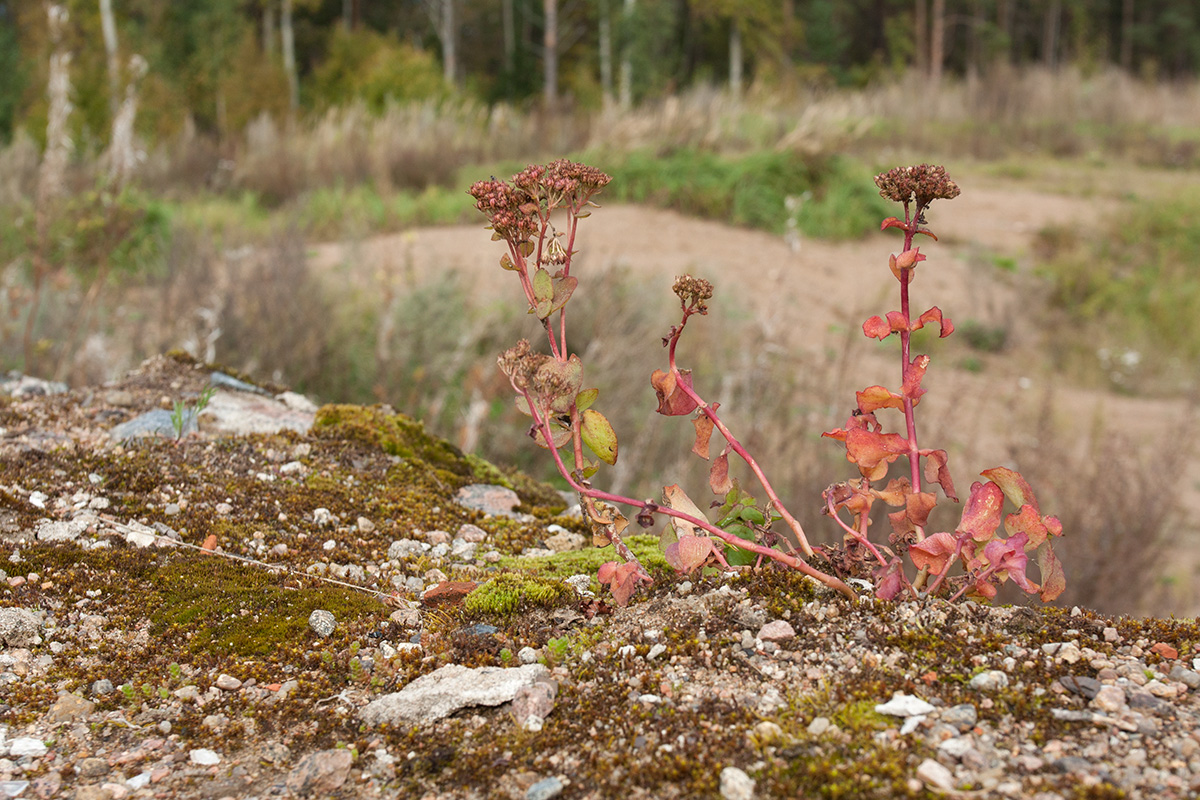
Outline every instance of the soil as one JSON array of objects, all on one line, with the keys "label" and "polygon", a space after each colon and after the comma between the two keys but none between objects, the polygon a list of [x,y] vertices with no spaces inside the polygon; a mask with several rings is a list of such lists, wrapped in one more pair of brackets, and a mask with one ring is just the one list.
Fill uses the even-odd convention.
[{"label": "soil", "polygon": [[[0,404],[0,784],[10,796],[88,800],[283,797],[479,798],[926,797],[962,790],[981,797],[1184,798],[1200,790],[1200,631],[1193,621],[1114,619],[1082,609],[990,608],[968,603],[848,601],[787,570],[677,575],[665,566],[653,536],[629,537],[655,580],[622,609],[593,578],[605,551],[584,546],[588,531],[553,489],[463,454],[386,407],[323,406],[307,432],[222,434],[200,417],[200,431],[180,439],[112,440],[111,428],[181,397],[191,403],[209,379],[210,368],[177,356],[151,360],[119,382]],[[522,700],[470,706],[439,720],[380,723],[366,709],[445,666],[509,669],[521,662],[541,675]],[[515,489],[517,508],[471,509],[464,498],[501,496],[497,483]],[[505,572],[508,589],[475,606],[471,600]],[[574,574],[585,575],[585,594],[555,582]],[[466,597],[435,606],[433,597]]]}]

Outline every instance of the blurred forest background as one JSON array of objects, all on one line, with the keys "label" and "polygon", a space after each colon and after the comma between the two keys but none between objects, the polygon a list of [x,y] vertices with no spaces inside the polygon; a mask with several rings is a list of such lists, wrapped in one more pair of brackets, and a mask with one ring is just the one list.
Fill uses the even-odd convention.
[{"label": "blurred forest background", "polygon": [[[1200,4],[1183,0],[149,0],[0,0],[0,368],[79,385],[111,379],[149,355],[175,349],[294,387],[323,401],[388,402],[468,449],[549,477],[549,461],[530,447],[493,359],[519,336],[533,334],[514,294],[488,295],[467,262],[482,252],[491,272],[497,258],[464,190],[476,179],[512,174],[530,161],[567,156],[596,165],[615,177],[602,199],[709,220],[711,242],[759,232],[791,253],[804,241],[827,243],[837,255],[879,261],[889,244],[864,238],[891,212],[871,183],[873,173],[910,161],[945,162],[961,184],[987,187],[1019,206],[1057,199],[1095,210],[1090,225],[1038,223],[1011,249],[961,238],[949,251],[988,287],[953,343],[924,342],[982,398],[1025,374],[1051,375],[1056,390],[976,433],[1000,445],[999,457],[1048,483],[1047,500],[1077,537],[1065,557],[1074,579],[1064,601],[1113,610],[1170,611],[1200,608],[1200,552],[1200,485],[1187,443],[1200,359],[1200,187]],[[846,463],[818,433],[842,423],[858,367],[846,319],[796,339],[762,309],[756,274],[748,269],[699,343],[697,373],[707,369],[731,406],[756,404],[742,421],[790,497],[818,498],[825,484],[844,478]],[[645,395],[670,292],[648,293],[633,252],[597,265],[606,290],[571,319],[598,386],[613,386],[606,409],[630,451],[611,480],[633,494],[701,472],[677,458]],[[433,261],[422,255],[432,225],[449,232]],[[813,501],[799,510],[808,528],[825,528]],[[1023,439],[1007,428],[1016,421],[1037,432]],[[971,441],[951,451],[972,459]]]}]

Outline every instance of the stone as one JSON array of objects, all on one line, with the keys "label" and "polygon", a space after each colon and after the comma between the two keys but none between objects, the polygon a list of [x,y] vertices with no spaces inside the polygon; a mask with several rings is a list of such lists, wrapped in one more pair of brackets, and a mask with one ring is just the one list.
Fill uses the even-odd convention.
[{"label": "stone", "polygon": [[216,679],[215,684],[218,688],[227,691],[235,691],[242,687],[242,681],[232,676],[222,673]]},{"label": "stone", "polygon": [[39,634],[41,627],[41,621],[37,614],[22,608],[0,608],[0,646],[12,648],[26,648],[41,643],[42,639]]},{"label": "stone", "polygon": [[1062,686],[1073,693],[1080,695],[1090,700],[1095,697],[1101,687],[1101,683],[1094,678],[1086,676],[1067,676],[1059,680]]},{"label": "stone", "polygon": [[520,688],[529,686],[548,677],[549,672],[544,665],[534,664],[511,668],[488,667],[470,668],[455,664],[448,664],[407,684],[401,691],[385,695],[367,704],[360,713],[362,720],[369,725],[390,724],[420,724],[441,719],[463,708],[482,705],[493,706],[512,701]]},{"label": "stone", "polygon": [[360,533],[370,533],[376,530],[375,524],[369,519],[360,515],[356,520],[356,526]]},{"label": "stone", "polygon": [[85,778],[97,778],[107,774],[110,770],[107,759],[94,757],[90,757],[82,759],[75,764],[75,770],[78,775]]},{"label": "stone", "polygon": [[1181,665],[1175,665],[1171,670],[1168,676],[1170,680],[1177,682],[1182,683],[1192,690],[1200,689],[1200,673],[1186,668]]},{"label": "stone", "polygon": [[753,799],[756,782],[740,768],[732,766],[727,766],[720,772],[720,795],[723,800],[749,800]]},{"label": "stone", "polygon": [[525,794],[525,800],[550,800],[562,793],[565,787],[561,780],[556,777],[549,777],[538,782],[529,787]]},{"label": "stone", "polygon": [[1150,651],[1160,656],[1164,659],[1171,660],[1177,659],[1179,656],[1178,650],[1174,647],[1164,642],[1158,642],[1150,647]]},{"label": "stone", "polygon": [[70,520],[57,521],[43,520],[38,522],[36,526],[36,537],[39,541],[48,542],[54,542],[73,541],[86,531],[93,518],[86,515],[85,516]]},{"label": "stone", "polygon": [[1094,708],[1106,713],[1118,713],[1126,708],[1126,698],[1124,690],[1117,686],[1106,685],[1102,687],[1092,699],[1089,704]]},{"label": "stone", "polygon": [[879,704],[873,708],[876,713],[892,716],[907,717],[929,714],[936,710],[931,704],[915,696],[896,693],[887,703]]},{"label": "stone", "polygon": [[427,607],[431,607],[461,602],[464,597],[478,587],[474,581],[442,581],[422,594],[421,602]]},{"label": "stone", "polygon": [[107,679],[100,679],[92,683],[91,689],[92,695],[101,696],[111,694],[115,688],[111,681]]},{"label": "stone", "polygon": [[53,725],[81,720],[93,712],[96,703],[73,694],[62,694],[47,712],[46,721]]},{"label": "stone", "polygon": [[526,646],[521,648],[517,654],[518,660],[523,664],[532,664],[538,662],[538,653],[534,648]]},{"label": "stone", "polygon": [[819,736],[828,731],[832,724],[828,718],[819,715],[810,722],[806,729],[807,733],[814,736]]},{"label": "stone", "polygon": [[765,642],[774,642],[778,643],[787,641],[794,638],[796,634],[792,625],[784,620],[774,620],[764,625],[758,632],[757,638]]},{"label": "stone", "polygon": [[1006,688],[1009,682],[1008,675],[1004,672],[1000,670],[986,670],[974,676],[968,683],[968,687],[977,691],[989,692],[996,691]]},{"label": "stone", "polygon": [[8,753],[10,756],[18,758],[22,756],[39,757],[45,755],[48,750],[47,746],[39,739],[31,737],[20,737],[13,740],[10,745]]},{"label": "stone", "polygon": [[568,552],[583,549],[586,543],[585,537],[581,534],[564,530],[549,537],[544,540],[546,547],[556,553]]},{"label": "stone", "polygon": [[[110,437],[117,442],[146,437],[161,436],[172,439],[177,437],[172,412],[164,409],[154,409],[113,427],[110,431]],[[196,412],[192,409],[190,413],[184,413],[182,428],[178,435],[185,436],[198,430]]]},{"label": "stone", "polygon": [[531,717],[536,717],[541,720],[545,720],[554,709],[558,686],[556,682],[546,680],[537,682],[530,686],[523,686],[517,689],[512,702],[512,714],[518,725],[524,725],[525,721]]},{"label": "stone", "polygon": [[519,505],[520,500],[516,492],[503,486],[488,484],[473,484],[460,488],[455,496],[455,502],[466,508],[479,511],[488,514],[512,517],[516,516],[514,509]]},{"label": "stone", "polygon": [[334,615],[330,612],[325,610],[317,609],[312,612],[307,620],[310,628],[323,638],[330,636],[336,627],[336,621]]},{"label": "stone", "polygon": [[461,525],[458,531],[457,538],[460,538],[467,542],[477,543],[485,541],[488,537],[487,532],[475,525],[468,523]]},{"label": "stone", "polygon": [[402,560],[420,555],[429,550],[431,546],[428,542],[424,542],[413,539],[403,539],[394,541],[390,544],[387,553],[388,560]]},{"label": "stone", "polygon": [[953,775],[947,767],[932,759],[925,759],[918,767],[916,773],[917,778],[924,783],[938,790],[947,791],[953,790],[954,786]]},{"label": "stone", "polygon": [[313,752],[301,758],[289,773],[285,781],[287,789],[300,796],[328,796],[341,787],[347,781],[353,762],[353,757],[349,750],[343,748]]},{"label": "stone", "polygon": [[663,643],[656,643],[651,648],[647,655],[647,661],[653,661],[667,651],[667,648]]},{"label": "stone", "polygon": [[977,721],[978,713],[976,707],[969,703],[963,703],[943,710],[939,716],[940,721],[956,728],[961,732],[968,730],[974,727]]},{"label": "stone", "polygon": [[1072,642],[1060,642],[1042,645],[1042,651],[1047,655],[1053,657],[1055,661],[1071,664],[1078,663],[1082,658],[1082,653],[1079,647]]},{"label": "stone", "polygon": [[971,736],[960,736],[944,740],[937,745],[938,753],[944,753],[954,759],[962,759],[965,754],[974,748],[974,742]]},{"label": "stone", "polygon": [[189,756],[189,761],[194,764],[202,766],[213,766],[221,763],[221,758],[215,751],[206,748],[190,749]]}]

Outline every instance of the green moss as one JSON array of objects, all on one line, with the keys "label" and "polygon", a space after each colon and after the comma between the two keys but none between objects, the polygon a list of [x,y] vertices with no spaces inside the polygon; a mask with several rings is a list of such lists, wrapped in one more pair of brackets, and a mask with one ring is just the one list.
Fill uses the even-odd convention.
[{"label": "green moss", "polygon": [[575,599],[575,591],[562,581],[553,578],[516,573],[504,573],[484,583],[466,597],[465,605],[468,612],[496,615],[509,615],[532,607],[551,608],[567,604]]},{"label": "green moss", "polygon": [[[596,572],[601,564],[618,559],[612,547],[597,548],[590,547],[582,550],[559,553],[552,556],[532,557],[527,558],[515,557],[502,558],[498,564],[502,567],[536,572],[540,575],[562,577],[578,574],[591,574]],[[646,533],[633,536],[625,537],[624,541],[647,570],[660,572],[670,570],[659,545],[658,537]]]},{"label": "green moss", "polygon": [[286,646],[295,646],[309,638],[308,619],[313,610],[326,609],[341,623],[351,620],[368,620],[380,616],[383,609],[379,602],[369,595],[323,584],[310,588],[286,589],[279,578],[260,568],[254,568],[211,557],[195,556],[175,560],[158,569],[151,581],[152,590],[158,597],[151,615],[152,633],[171,643],[177,643],[193,654],[268,655]]},{"label": "green moss", "polygon": [[322,406],[316,413],[312,429],[316,436],[359,442],[379,448],[392,455],[407,459],[417,458],[435,467],[449,470],[463,477],[473,477],[473,471],[463,453],[450,443],[426,433],[423,423],[406,415],[397,413],[390,414],[381,406],[368,407],[342,404]]},{"label": "green moss", "polygon": [[500,469],[490,462],[474,453],[465,453],[464,458],[472,470],[474,478],[481,483],[500,485],[511,489],[515,488],[509,480]]}]

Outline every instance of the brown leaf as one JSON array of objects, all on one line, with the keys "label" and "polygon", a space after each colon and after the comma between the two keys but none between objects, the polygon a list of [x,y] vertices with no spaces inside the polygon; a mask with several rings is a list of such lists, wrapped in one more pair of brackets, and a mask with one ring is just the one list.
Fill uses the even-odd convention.
[{"label": "brown leaf", "polygon": [[710,487],[715,494],[724,495],[732,489],[733,483],[729,477],[728,447],[713,461],[710,470]]},{"label": "brown leaf", "polygon": [[902,390],[903,397],[911,399],[914,406],[918,403],[925,390],[920,386],[931,358],[927,355],[918,355],[913,360],[904,370]]},{"label": "brown leaf", "polygon": [[659,404],[656,412],[668,416],[676,416],[689,414],[697,408],[697,404],[692,398],[679,388],[678,381],[690,388],[692,384],[691,373],[687,370],[668,372],[656,369],[652,375],[651,381],[657,395]]},{"label": "brown leaf", "polygon": [[688,573],[705,563],[711,554],[713,548],[711,539],[706,536],[684,535],[664,550],[664,558],[677,572]]},{"label": "brown leaf", "polygon": [[1061,563],[1048,545],[1040,550],[1038,554],[1038,563],[1041,575],[1041,588],[1040,597],[1045,602],[1050,602],[1057,598],[1065,589],[1066,585],[1065,575]]},{"label": "brown leaf", "polygon": [[940,532],[927,537],[921,542],[911,545],[909,549],[909,554],[915,566],[919,569],[929,568],[931,574],[941,574],[947,563],[955,554],[957,545],[955,539],[950,533]]},{"label": "brown leaf", "polygon": [[695,430],[695,441],[692,448],[692,452],[706,460],[710,459],[709,446],[714,424],[708,415],[701,412],[697,417],[693,419],[693,423]]},{"label": "brown leaf", "polygon": [[[708,520],[706,516],[677,484],[674,484],[663,488],[663,499],[665,505],[677,511],[701,520]],[[697,533],[697,529],[694,524],[676,517],[672,517],[671,522],[680,536],[687,535],[693,535]]]},{"label": "brown leaf", "polygon": [[948,456],[945,450],[932,450],[930,451],[922,451],[921,455],[925,458],[924,475],[926,481],[932,484],[939,484],[947,498],[954,502],[958,502],[952,478],[947,465]]},{"label": "brown leaf", "polygon": [[856,393],[859,410],[866,414],[882,408],[891,408],[903,410],[903,397],[892,392],[885,387],[876,385],[865,389]]}]

